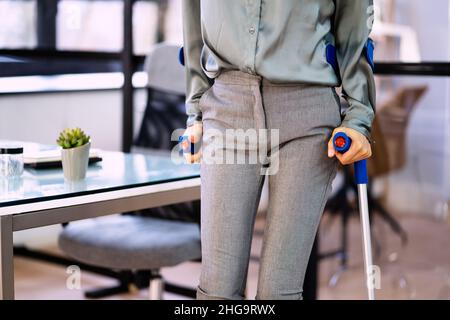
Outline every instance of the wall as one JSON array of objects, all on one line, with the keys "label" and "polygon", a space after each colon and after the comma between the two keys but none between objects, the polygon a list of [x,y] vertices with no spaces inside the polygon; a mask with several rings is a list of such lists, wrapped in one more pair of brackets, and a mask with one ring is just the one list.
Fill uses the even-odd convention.
[{"label": "wall", "polygon": [[[93,142],[93,147],[109,150],[121,150],[122,122],[121,92],[117,90],[99,91],[24,94],[18,95],[0,95],[0,139],[9,139],[27,141],[33,141],[48,144],[53,144],[59,132],[64,128],[78,126],[82,128],[91,135]],[[135,132],[138,127],[145,103],[145,90],[136,90],[135,99]]]}]

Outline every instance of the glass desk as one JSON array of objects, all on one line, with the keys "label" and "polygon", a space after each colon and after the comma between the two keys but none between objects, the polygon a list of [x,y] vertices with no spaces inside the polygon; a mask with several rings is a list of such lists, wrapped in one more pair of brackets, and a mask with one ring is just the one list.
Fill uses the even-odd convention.
[{"label": "glass desk", "polygon": [[137,210],[200,199],[200,165],[175,164],[169,157],[101,151],[102,161],[89,167],[86,179],[78,182],[68,182],[64,181],[62,169],[26,169],[21,179],[11,180],[0,179],[0,299],[14,299],[13,236],[13,232],[22,230],[112,214]]}]

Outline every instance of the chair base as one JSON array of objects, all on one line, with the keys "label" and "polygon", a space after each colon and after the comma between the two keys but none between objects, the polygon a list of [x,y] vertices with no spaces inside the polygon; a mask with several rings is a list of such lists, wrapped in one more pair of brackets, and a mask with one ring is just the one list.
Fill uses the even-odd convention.
[{"label": "chair base", "polygon": [[[320,255],[320,259],[325,259],[333,257],[337,257],[340,261],[340,268],[337,274],[342,273],[342,270],[346,270],[348,266],[348,224],[350,216],[356,211],[352,203],[349,201],[347,196],[348,192],[352,192],[357,193],[356,186],[348,168],[344,167],[343,171],[344,177],[344,181],[342,185],[331,199],[328,200],[325,210],[336,215],[340,215],[342,228],[340,238],[340,247],[338,250],[322,253]],[[384,207],[372,194],[372,190],[369,184],[368,193],[368,197],[370,212],[370,218],[371,220],[376,213],[388,224],[391,229],[401,240],[402,246],[406,246],[408,239],[407,234],[398,221]],[[381,252],[379,241],[374,236],[374,243],[376,256],[379,256]]]},{"label": "chair base", "polygon": [[101,288],[85,291],[84,296],[89,299],[99,299],[119,294],[128,293],[129,289],[128,285],[119,284],[119,285],[113,287],[105,288]]},{"label": "chair base", "polygon": [[159,273],[159,270],[145,270],[133,271],[129,270],[123,271],[116,271],[106,268],[94,266],[78,262],[78,261],[41,251],[27,248],[23,246],[14,248],[14,255],[45,262],[60,265],[66,267],[70,265],[77,265],[82,270],[119,280],[119,284],[115,286],[104,288],[93,289],[85,292],[85,298],[98,299],[107,297],[118,294],[126,293],[130,292],[130,288],[134,287],[139,290],[148,288],[149,284],[160,289],[160,293],[156,290],[152,288],[154,292],[151,296],[158,296],[162,298],[163,292],[168,292],[196,299],[196,289],[181,286],[165,282]]},{"label": "chair base", "polygon": [[164,283],[162,278],[161,276],[157,276],[157,277],[150,279],[149,286],[149,299],[152,300],[162,300],[163,296],[164,287]]}]

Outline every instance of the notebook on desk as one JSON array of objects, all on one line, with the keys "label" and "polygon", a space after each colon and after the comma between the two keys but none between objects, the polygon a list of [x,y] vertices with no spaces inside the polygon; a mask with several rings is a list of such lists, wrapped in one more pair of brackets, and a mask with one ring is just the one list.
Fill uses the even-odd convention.
[{"label": "notebook on desk", "polygon": [[[39,145],[39,147],[34,146],[27,148],[27,146],[24,147],[24,166],[37,169],[44,168],[62,168],[61,153],[61,149],[57,146],[43,145]],[[102,160],[98,149],[91,149],[89,157],[89,164],[97,163]]]}]

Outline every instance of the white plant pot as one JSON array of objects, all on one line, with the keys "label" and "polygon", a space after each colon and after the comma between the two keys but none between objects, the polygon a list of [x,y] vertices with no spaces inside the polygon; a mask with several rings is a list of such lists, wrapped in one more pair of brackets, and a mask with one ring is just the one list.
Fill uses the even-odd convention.
[{"label": "white plant pot", "polygon": [[88,167],[90,146],[90,142],[80,147],[66,149],[62,149],[62,167],[63,165],[64,178],[69,181],[75,181],[84,179],[86,176],[86,172]]}]

